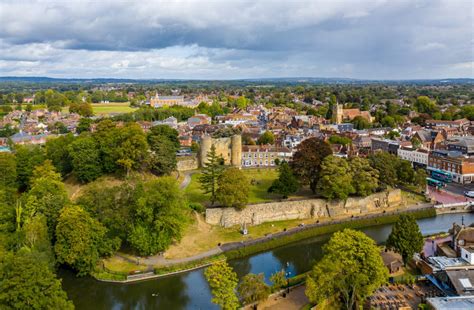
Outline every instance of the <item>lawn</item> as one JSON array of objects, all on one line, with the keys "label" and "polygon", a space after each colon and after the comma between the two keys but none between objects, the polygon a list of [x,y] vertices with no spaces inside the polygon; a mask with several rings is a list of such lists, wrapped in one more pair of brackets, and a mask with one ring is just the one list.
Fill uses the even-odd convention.
[{"label": "lawn", "polygon": [[95,115],[101,115],[115,113],[125,113],[132,112],[136,110],[136,108],[130,107],[129,102],[117,103],[119,102],[115,102],[113,103],[104,103],[92,104],[93,111]]},{"label": "lawn", "polygon": [[[247,177],[250,183],[249,204],[265,202],[277,199],[279,196],[266,192],[272,183],[278,176],[278,171],[275,169],[243,169],[242,171]],[[209,195],[205,195],[202,190],[199,180],[200,173],[194,173],[191,178],[191,182],[185,190],[185,194],[189,201],[205,204],[209,203]]]}]

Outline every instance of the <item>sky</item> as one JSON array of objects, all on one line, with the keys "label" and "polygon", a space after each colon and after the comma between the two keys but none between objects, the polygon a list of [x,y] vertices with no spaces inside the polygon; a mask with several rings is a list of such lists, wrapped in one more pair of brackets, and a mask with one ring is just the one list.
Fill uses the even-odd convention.
[{"label": "sky", "polygon": [[228,79],[286,77],[341,77],[365,79],[421,79],[474,77],[474,2],[467,0],[285,0],[245,0],[155,1],[141,0],[133,1],[107,0],[85,1],[68,0],[54,1],[0,0],[0,76],[42,76],[68,78],[97,78],[101,77],[145,79]]}]

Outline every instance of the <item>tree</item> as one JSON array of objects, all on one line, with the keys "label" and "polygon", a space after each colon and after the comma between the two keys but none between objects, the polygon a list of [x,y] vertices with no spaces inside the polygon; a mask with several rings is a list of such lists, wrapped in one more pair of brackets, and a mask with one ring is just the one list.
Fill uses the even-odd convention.
[{"label": "tree", "polygon": [[334,199],[346,199],[351,194],[356,191],[352,185],[353,175],[346,159],[334,156],[328,156],[323,161],[321,167],[320,178],[317,187],[319,193],[324,197],[331,200]]},{"label": "tree", "polygon": [[377,152],[369,156],[369,160],[372,167],[379,171],[379,179],[381,183],[392,186],[396,184],[397,180],[397,170],[398,158],[395,156],[387,152]]},{"label": "tree", "polygon": [[150,169],[158,175],[169,174],[176,169],[177,162],[176,157],[176,153],[180,146],[178,138],[178,132],[174,129],[166,125],[159,125],[151,128],[151,130],[147,137],[149,146],[152,152],[150,158]]},{"label": "tree", "polygon": [[202,174],[199,178],[200,183],[203,190],[205,194],[211,194],[210,200],[212,205],[216,202],[217,183],[218,179],[225,169],[222,163],[222,157],[217,155],[215,146],[212,143],[210,150],[207,155],[207,159],[202,170]]},{"label": "tree", "polygon": [[69,146],[74,140],[74,136],[71,134],[66,134],[68,135],[60,136],[57,138],[47,140],[46,145],[46,157],[51,160],[54,165],[59,172],[64,176],[71,172],[73,168],[72,165],[72,159],[69,153]]},{"label": "tree", "polygon": [[258,274],[258,275],[250,273],[243,277],[241,282],[238,287],[238,292],[242,300],[247,304],[258,302],[264,300],[269,296],[270,292],[270,288],[265,282],[263,273]]},{"label": "tree", "polygon": [[211,289],[212,295],[213,295],[212,302],[218,305],[225,310],[236,310],[239,306],[239,302],[236,294],[235,294],[238,282],[237,275],[228,264],[224,261],[220,261],[215,263],[206,269],[204,273]]},{"label": "tree", "polygon": [[261,145],[268,144],[274,144],[275,140],[274,134],[270,131],[266,131],[258,138],[257,143],[257,144]]},{"label": "tree", "polygon": [[46,216],[50,237],[54,236],[54,231],[60,211],[69,203],[68,195],[64,185],[61,181],[60,173],[55,172],[54,167],[49,160],[46,160],[43,165],[36,167],[31,178],[31,188],[26,195],[25,214],[28,217],[33,217],[41,214]]},{"label": "tree", "polygon": [[128,238],[129,244],[142,255],[156,254],[157,252],[166,250],[172,242],[180,240],[184,228],[186,223],[186,218],[184,211],[186,208],[186,203],[175,179],[171,177],[160,177],[152,181],[137,186],[137,190],[135,194],[137,200],[131,211],[132,215],[132,226]]},{"label": "tree", "polygon": [[336,144],[347,145],[352,143],[352,140],[349,138],[337,135],[332,135],[329,139],[329,143],[334,144]]},{"label": "tree", "polygon": [[0,308],[13,309],[74,309],[72,302],[68,300],[66,294],[61,287],[61,281],[56,278],[47,261],[39,259],[35,251],[31,252],[23,250],[15,254],[9,254],[3,257],[0,261]]},{"label": "tree", "polygon": [[84,117],[80,119],[78,124],[76,128],[76,132],[79,134],[83,132],[89,132],[90,130],[91,125],[93,122],[93,120],[89,118],[84,118]]},{"label": "tree", "polygon": [[115,151],[116,151],[117,155],[117,164],[123,168],[129,176],[130,170],[137,170],[144,162],[148,155],[148,145],[145,134],[140,126],[136,123],[128,123],[127,125],[119,129],[119,144]]},{"label": "tree", "polygon": [[35,166],[39,165],[45,160],[45,156],[44,152],[42,148],[38,146],[24,146],[20,145],[15,147],[17,170],[18,183],[20,191],[23,191],[29,188],[30,185],[29,182]]},{"label": "tree", "polygon": [[419,96],[416,101],[415,103],[415,107],[419,113],[426,113],[431,115],[438,110],[438,109],[435,102],[431,101],[430,97],[424,96]]},{"label": "tree", "polygon": [[360,196],[367,196],[373,193],[379,186],[379,182],[378,178],[380,173],[375,169],[370,166],[370,162],[364,158],[356,157],[350,160],[350,168],[352,172],[353,178],[352,184],[355,190],[355,193]]},{"label": "tree", "polygon": [[16,159],[15,155],[10,153],[4,152],[0,152],[0,169],[2,176],[0,179],[0,189],[12,188],[15,189],[17,188],[17,172]]},{"label": "tree", "polygon": [[420,252],[422,249],[424,244],[424,240],[418,225],[415,219],[412,215],[406,214],[401,214],[398,219],[396,223],[393,225],[392,230],[387,240],[386,244],[387,248],[392,249],[401,255],[405,264],[412,258],[414,254]]},{"label": "tree", "polygon": [[414,185],[418,186],[421,190],[424,190],[426,185],[426,179],[428,176],[425,170],[420,168],[420,169],[415,170],[414,181],[413,180]]},{"label": "tree", "polygon": [[411,140],[411,142],[414,148],[417,149],[421,147],[422,145],[422,144],[419,138],[415,137],[414,136]]},{"label": "tree", "polygon": [[80,182],[86,183],[94,180],[99,177],[102,173],[100,157],[99,150],[98,146],[96,142],[91,136],[85,135],[81,135],[73,142],[69,146],[68,151],[71,157],[71,160],[74,173]]},{"label": "tree", "polygon": [[109,254],[115,246],[106,239],[106,228],[80,207],[73,205],[64,208],[61,212],[56,229],[56,236],[55,251],[58,263],[68,264],[77,271],[79,276],[86,275],[93,271],[100,256],[104,254]]},{"label": "tree", "polygon": [[229,207],[242,208],[246,205],[248,201],[249,189],[249,182],[247,178],[242,171],[236,168],[232,167],[227,169],[219,176],[218,181],[218,187],[216,191],[216,200],[220,202],[224,206]]},{"label": "tree", "polygon": [[272,285],[274,289],[278,289],[284,287],[286,284],[287,286],[287,280],[285,274],[285,270],[281,270],[274,273],[270,276],[270,282],[272,282],[274,284]]},{"label": "tree", "polygon": [[397,178],[399,182],[401,182],[409,184],[414,182],[415,174],[410,162],[406,160],[398,160],[397,169]]},{"label": "tree", "polygon": [[298,190],[299,186],[298,181],[292,172],[289,164],[284,160],[279,167],[279,175],[278,179],[274,180],[271,186],[267,191],[271,193],[276,193],[281,195],[285,198],[288,198],[289,195],[294,193]]},{"label": "tree", "polygon": [[290,163],[293,172],[300,180],[304,184],[309,184],[311,190],[315,193],[321,167],[321,164],[324,158],[332,154],[332,150],[328,143],[317,138],[308,138],[300,143],[297,148],[297,150]]},{"label": "tree", "polygon": [[334,298],[338,308],[347,309],[357,309],[365,300],[369,296],[380,286],[386,282],[388,278],[388,271],[383,262],[378,248],[374,241],[362,232],[356,231],[349,229],[343,229],[345,230],[334,233],[330,240],[323,248],[324,254],[323,258],[314,266],[307,279],[305,292],[311,302],[316,303],[320,303],[330,298]]},{"label": "tree", "polygon": [[371,125],[369,121],[365,118],[361,116],[356,116],[351,122],[354,124],[354,128],[360,130],[366,129],[371,127]]}]

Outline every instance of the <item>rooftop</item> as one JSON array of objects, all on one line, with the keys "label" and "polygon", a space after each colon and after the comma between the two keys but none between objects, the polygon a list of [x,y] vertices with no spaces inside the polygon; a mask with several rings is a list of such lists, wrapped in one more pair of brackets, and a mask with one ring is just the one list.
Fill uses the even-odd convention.
[{"label": "rooftop", "polygon": [[427,301],[435,310],[457,310],[474,309],[474,297],[470,296],[458,296],[456,297],[444,297],[428,298]]}]

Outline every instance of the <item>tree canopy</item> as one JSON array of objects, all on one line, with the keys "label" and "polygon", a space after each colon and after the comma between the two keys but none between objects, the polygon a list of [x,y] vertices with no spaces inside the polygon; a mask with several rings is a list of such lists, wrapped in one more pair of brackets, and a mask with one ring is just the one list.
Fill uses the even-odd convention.
[{"label": "tree canopy", "polygon": [[320,178],[317,184],[317,189],[319,194],[328,199],[347,199],[349,195],[355,192],[353,185],[353,174],[346,159],[334,156],[327,156],[323,161],[321,165]]},{"label": "tree canopy", "polygon": [[279,175],[278,179],[274,180],[271,186],[268,190],[268,192],[275,193],[279,194],[283,196],[283,198],[288,198],[289,195],[294,193],[298,190],[299,186],[299,182],[291,170],[289,164],[284,160],[279,166],[278,171],[279,169]]},{"label": "tree canopy", "polygon": [[388,277],[388,270],[384,265],[378,248],[374,241],[362,232],[349,229],[343,229],[345,230],[334,233],[330,240],[323,248],[324,254],[323,258],[314,266],[307,279],[306,286],[306,294],[311,302],[320,303],[334,297],[337,308],[347,309],[354,309],[363,304],[366,298],[372,294],[376,289],[387,281]]},{"label": "tree canopy", "polygon": [[216,200],[220,202],[224,206],[229,207],[242,208],[246,205],[248,201],[249,189],[249,181],[242,171],[234,167],[232,167],[227,169],[219,176],[218,181],[218,187],[216,193]]},{"label": "tree canopy", "polygon": [[392,249],[401,255],[405,264],[412,258],[414,254],[419,252],[423,249],[424,240],[418,225],[414,217],[408,214],[401,214],[398,219],[396,223],[393,225],[392,230],[387,240],[386,244],[387,248]]},{"label": "tree canopy", "polygon": [[244,276],[238,286],[238,292],[240,297],[245,304],[253,303],[265,300],[269,296],[270,292],[270,288],[265,282],[263,273],[258,274],[251,274],[251,273]]},{"label": "tree canopy", "polygon": [[224,310],[236,310],[239,306],[239,301],[236,295],[236,291],[238,282],[237,275],[227,263],[226,261],[220,261],[215,263],[206,269],[204,273],[211,289],[212,295],[213,295],[212,302],[220,306]]}]

